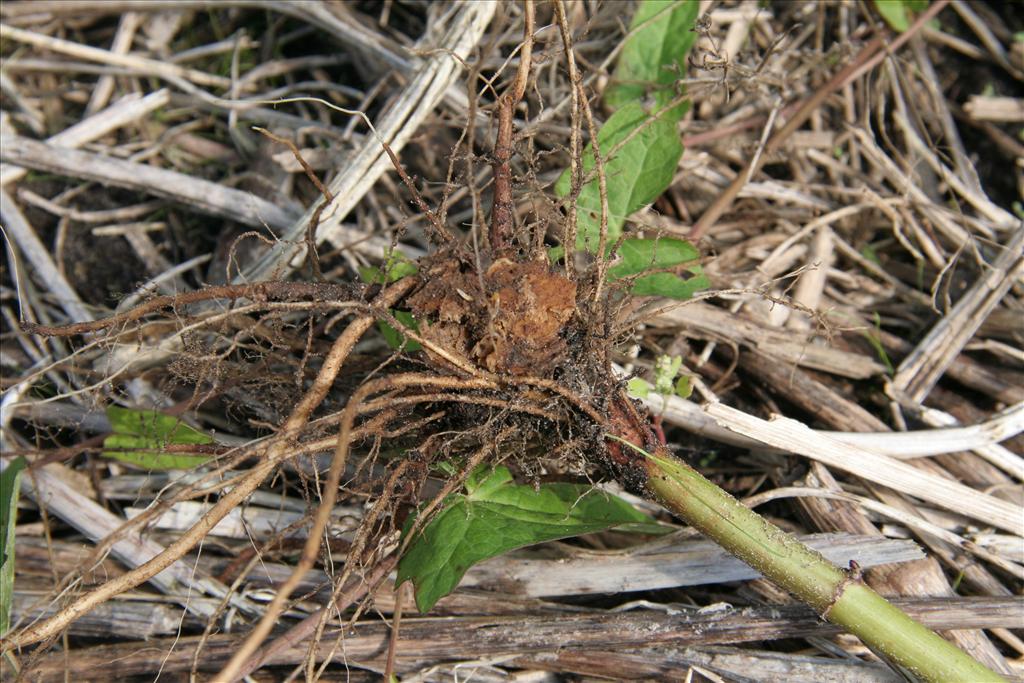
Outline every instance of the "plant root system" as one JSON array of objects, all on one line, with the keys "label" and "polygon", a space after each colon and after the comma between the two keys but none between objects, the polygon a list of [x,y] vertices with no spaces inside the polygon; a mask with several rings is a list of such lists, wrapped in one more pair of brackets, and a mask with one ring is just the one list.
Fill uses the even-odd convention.
[{"label": "plant root system", "polygon": [[[215,679],[237,681],[301,642],[311,642],[304,673],[313,681],[324,631],[346,609],[358,603],[357,616],[394,568],[406,545],[479,466],[505,464],[538,486],[549,471],[614,479],[628,492],[671,504],[680,480],[697,474],[672,457],[659,422],[628,390],[612,363],[631,310],[622,285],[609,281],[608,270],[625,238],[609,239],[607,186],[593,113],[576,62],[565,2],[555,0],[548,12],[562,39],[571,85],[571,190],[557,226],[515,200],[527,178],[514,174],[517,152],[526,155],[527,142],[516,137],[515,116],[525,110],[536,64],[534,3],[522,4],[523,35],[515,75],[492,103],[490,220],[462,240],[445,224],[446,206],[430,207],[394,151],[384,146],[422,221],[431,252],[414,261],[415,269],[392,282],[386,272],[362,285],[333,285],[315,246],[323,211],[334,199],[295,143],[263,129],[270,142],[287,144],[321,195],[304,238],[310,281],[212,285],[192,292],[152,296],[127,311],[103,319],[63,325],[24,322],[21,329],[34,335],[83,340],[86,348],[129,345],[154,324],[175,329],[178,376],[195,390],[182,411],[231,396],[243,381],[240,358],[254,359],[283,376],[290,391],[278,400],[243,408],[248,421],[265,435],[236,448],[207,446],[216,456],[207,475],[168,495],[117,533],[128,536],[175,503],[204,495],[216,497],[182,535],[134,568],[81,595],[48,618],[7,634],[0,644],[2,652],[19,652],[36,643],[51,644],[73,620],[168,569],[193,549],[267,481],[296,475],[315,507],[301,544],[278,537],[258,548],[251,561],[234,563],[219,578],[240,580],[263,551],[301,548],[292,568]],[[333,565],[337,503],[344,492],[364,500],[360,522],[346,540],[344,567],[333,574],[329,597],[309,608],[309,595],[299,598],[312,570]],[[600,190],[600,232],[595,253],[576,253],[576,203],[584,181],[584,128]],[[772,154],[827,96],[849,84],[855,73],[882,49],[879,37],[817,93],[783,131],[770,138],[763,152]],[[839,586],[813,606],[827,617],[845,592],[867,592],[860,572],[815,568]],[[763,162],[758,157],[746,168],[695,225],[697,237],[712,227]],[[398,347],[385,357],[364,337],[377,324],[399,339]],[[284,614],[299,606],[305,612],[288,631],[274,633]],[[474,221],[482,222],[479,192],[471,187]],[[711,530],[717,513],[708,512],[697,528]],[[762,535],[778,539],[783,533],[765,522]],[[209,590],[226,611],[230,595]],[[330,450],[329,463],[305,457]],[[561,242],[562,254],[551,256],[551,242]],[[272,382],[270,369],[255,378]],[[405,352],[415,342],[423,353]]]}]

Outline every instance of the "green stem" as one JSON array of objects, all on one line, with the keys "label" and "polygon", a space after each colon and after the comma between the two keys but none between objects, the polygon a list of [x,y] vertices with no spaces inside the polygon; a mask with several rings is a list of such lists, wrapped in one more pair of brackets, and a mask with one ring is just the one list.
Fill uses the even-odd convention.
[{"label": "green stem", "polygon": [[926,681],[1005,681],[1002,677],[984,666],[929,629],[912,619],[862,582],[856,570],[852,572],[838,568],[818,553],[767,521],[708,480],[695,470],[665,451],[653,455],[613,435],[606,436],[645,455],[648,475],[647,486],[660,503],[742,560],[813,608],[827,620],[845,628],[874,650]]}]

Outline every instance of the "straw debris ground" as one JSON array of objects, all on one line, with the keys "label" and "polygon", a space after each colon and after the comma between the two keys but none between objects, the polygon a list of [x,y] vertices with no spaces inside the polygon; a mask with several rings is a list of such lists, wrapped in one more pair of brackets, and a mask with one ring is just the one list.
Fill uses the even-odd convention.
[{"label": "straw debris ground", "polygon": [[[0,284],[3,481],[20,486],[20,498],[0,486],[5,555],[0,581],[3,680],[220,680],[476,679],[585,677],[672,680],[900,681],[875,654],[651,502],[644,460],[633,448],[675,450],[703,474],[1004,677],[1024,677],[1024,522],[1024,351],[1024,99],[1024,10],[969,2],[900,3],[904,23],[872,2],[695,2],[689,57],[640,95],[646,111],[679,111],[676,131],[685,150],[664,192],[609,227],[610,182],[603,170],[627,144],[591,151],[611,107],[634,2],[367,2],[11,0],[0,6],[0,214],[7,259]],[[394,588],[393,571],[417,533],[484,465],[505,465],[526,491],[556,482],[597,483],[673,530],[667,535],[610,530],[523,549],[474,565],[428,615],[414,615],[410,583]],[[709,286],[691,298],[639,288],[645,277],[686,275],[676,264],[626,273],[628,239],[690,240]],[[582,234],[587,183],[599,199],[600,233]]]}]

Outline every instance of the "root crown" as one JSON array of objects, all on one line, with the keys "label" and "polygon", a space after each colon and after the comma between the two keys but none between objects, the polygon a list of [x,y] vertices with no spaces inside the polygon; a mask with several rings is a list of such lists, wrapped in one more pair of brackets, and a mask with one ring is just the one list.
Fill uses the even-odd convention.
[{"label": "root crown", "polygon": [[565,359],[567,347],[563,334],[575,311],[576,283],[538,261],[517,262],[499,258],[480,276],[474,271],[464,268],[458,260],[450,258],[435,263],[429,270],[431,276],[424,287],[409,299],[420,325],[422,334],[433,341],[457,349],[490,372],[516,375],[546,376]]}]

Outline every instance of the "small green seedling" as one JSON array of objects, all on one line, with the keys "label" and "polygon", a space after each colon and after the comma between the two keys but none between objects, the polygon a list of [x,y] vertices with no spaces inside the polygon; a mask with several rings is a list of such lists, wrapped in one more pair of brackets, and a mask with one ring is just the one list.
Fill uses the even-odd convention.
[{"label": "small green seedling", "polygon": [[666,397],[674,394],[682,398],[688,398],[692,392],[692,388],[689,376],[678,374],[682,364],[682,357],[676,356],[661,355],[656,360],[654,371],[654,377],[655,381],[653,385],[640,378],[633,378],[627,382],[627,390],[632,397],[641,399],[647,398],[652,390],[657,394]]},{"label": "small green seedling", "polygon": [[[382,267],[366,266],[359,269],[360,278],[367,284],[386,285],[417,272],[418,268],[414,262],[400,252],[394,251],[388,257]],[[402,349],[408,352],[417,351],[423,347],[417,342],[410,340],[396,328],[384,321],[378,321],[378,327],[385,340],[392,349]],[[392,309],[391,313],[397,321],[407,328],[417,332],[418,326],[411,312]]]}]

